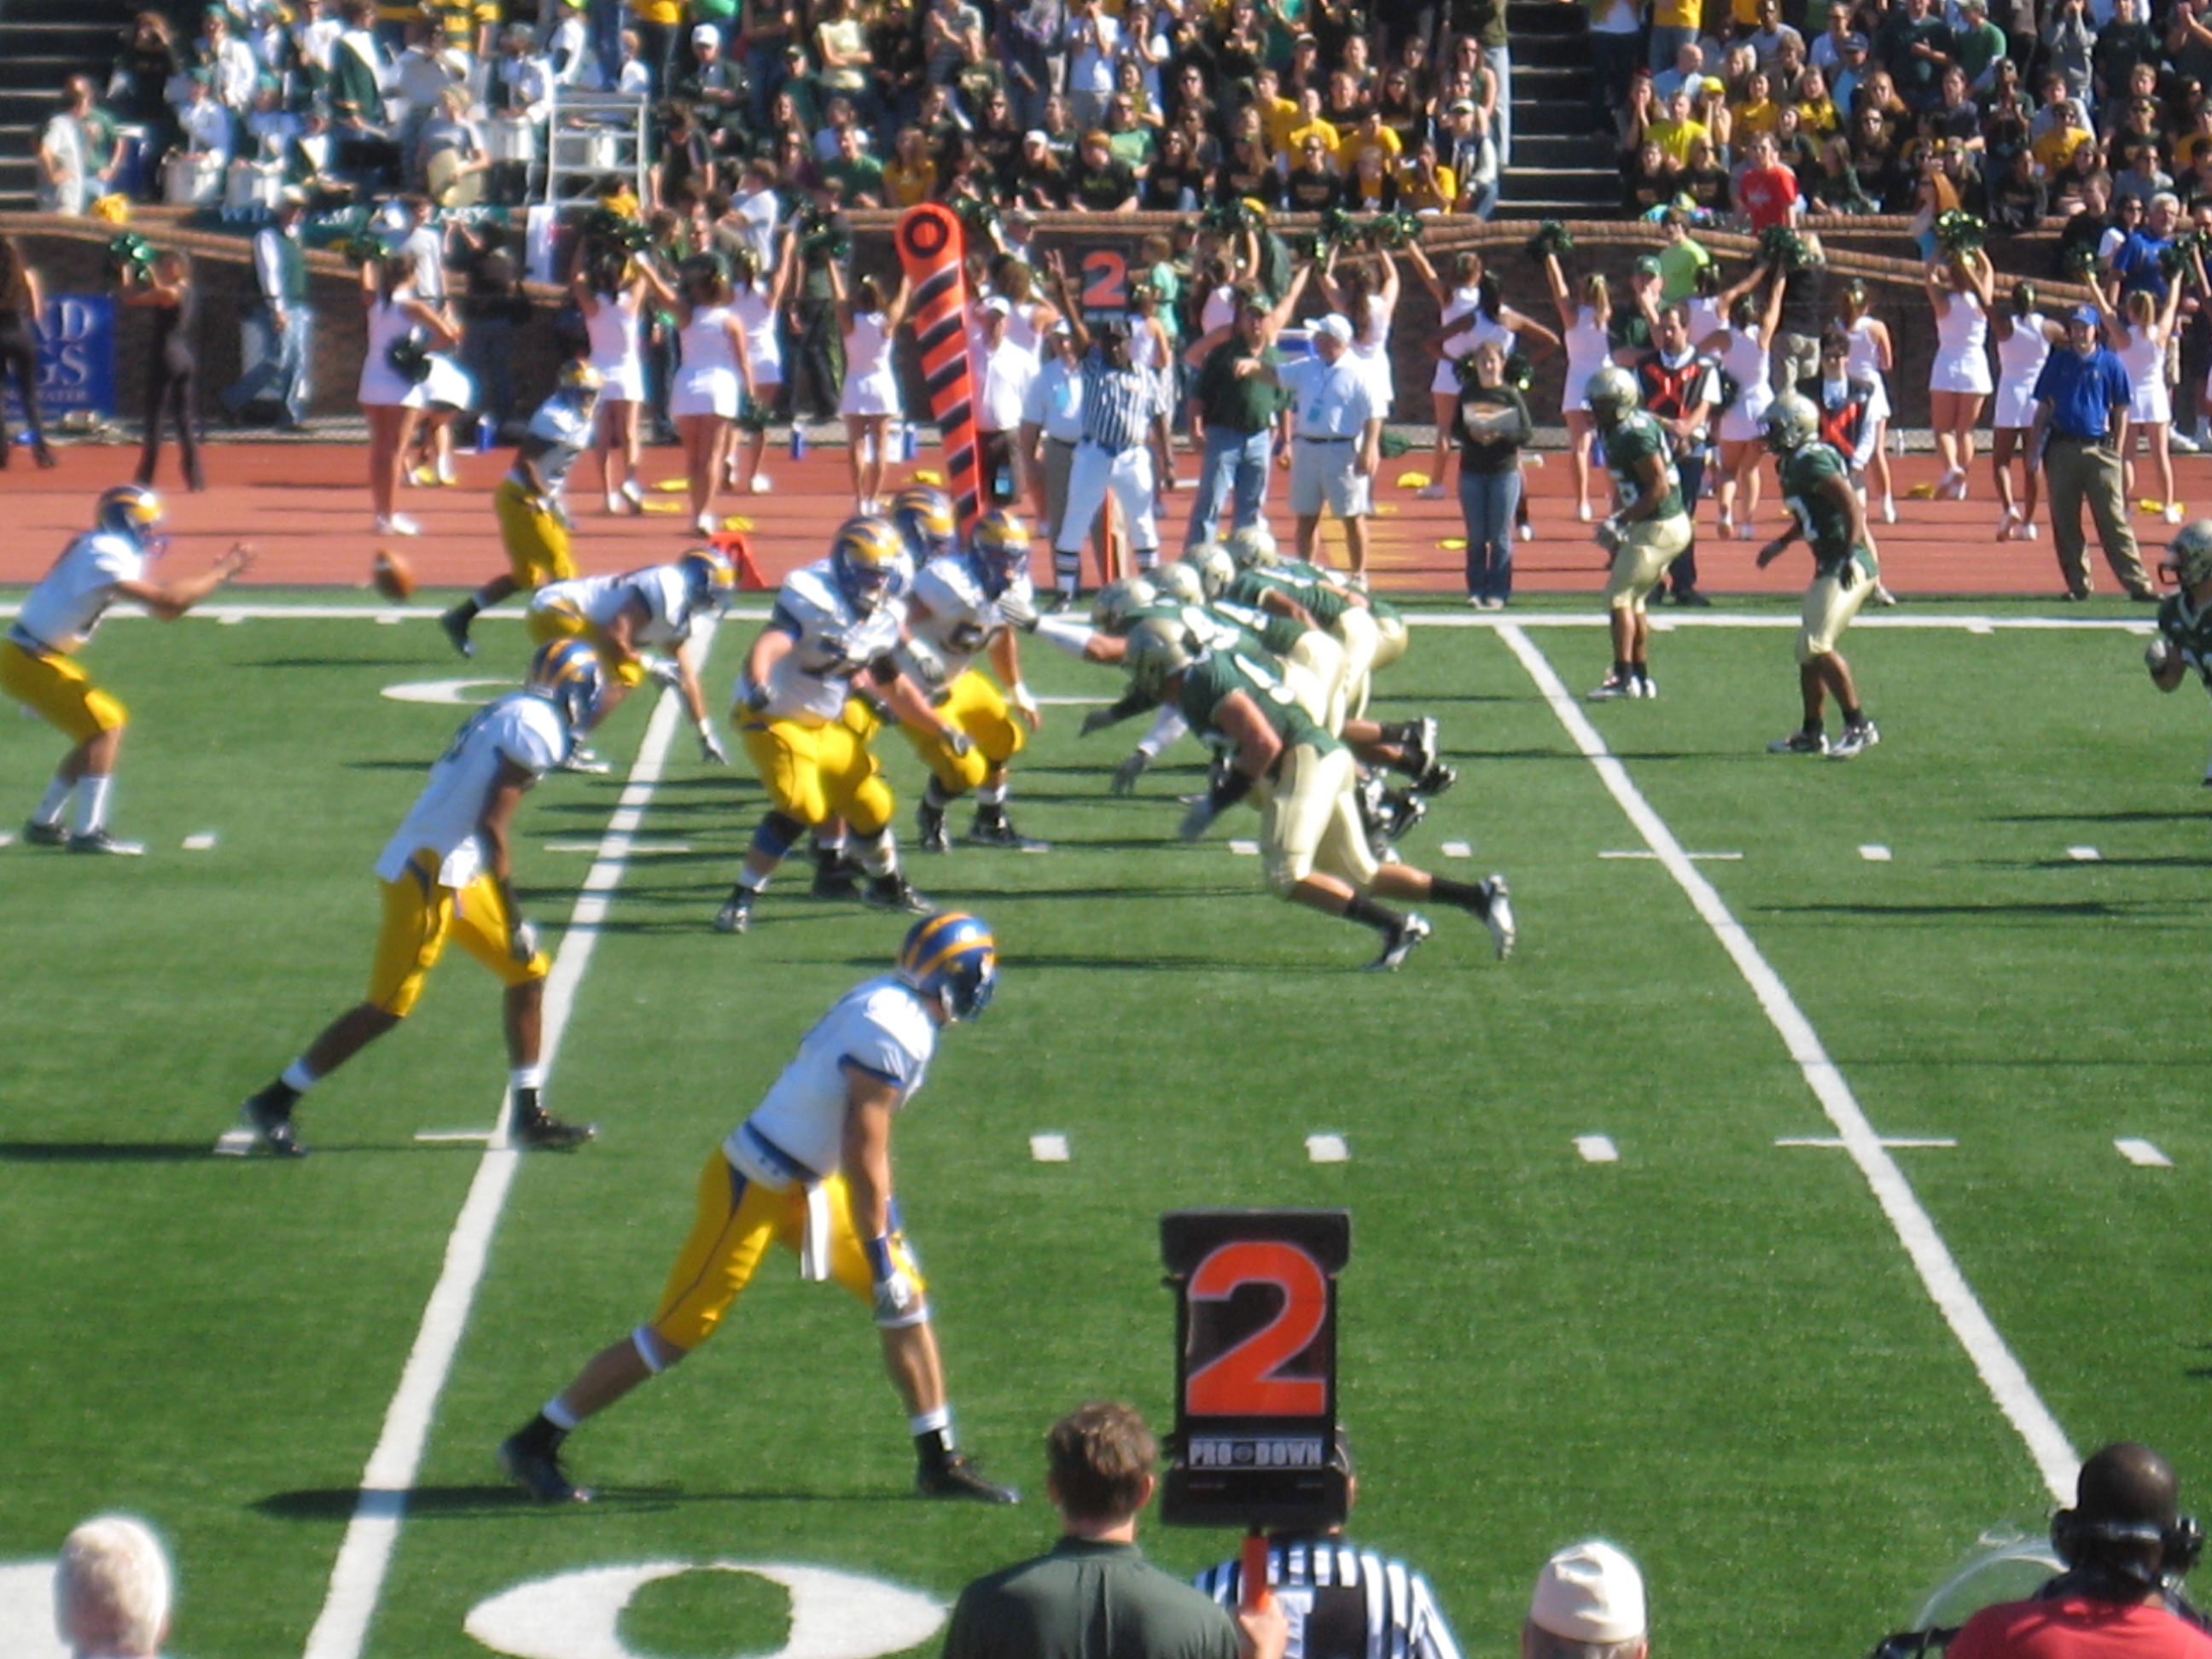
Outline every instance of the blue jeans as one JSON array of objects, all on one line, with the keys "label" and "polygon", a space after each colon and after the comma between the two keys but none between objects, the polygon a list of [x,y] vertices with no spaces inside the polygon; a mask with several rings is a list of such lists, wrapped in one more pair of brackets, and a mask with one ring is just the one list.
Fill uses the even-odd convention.
[{"label": "blue jeans", "polygon": [[1469,471],[1462,465],[1458,486],[1466,532],[1466,584],[1470,598],[1503,602],[1510,599],[1513,521],[1523,484],[1517,465],[1497,475]]},{"label": "blue jeans", "polygon": [[1248,434],[1222,427],[1208,428],[1200,476],[1186,536],[1185,547],[1194,546],[1212,533],[1213,524],[1233,488],[1232,530],[1259,523],[1266,494],[1272,448],[1272,428]]},{"label": "blue jeans", "polygon": [[1512,95],[1510,46],[1484,48],[1484,58],[1497,82],[1494,137],[1501,170],[1510,166],[1512,144]]},{"label": "blue jeans", "polygon": [[295,307],[289,312],[289,326],[278,331],[266,308],[257,307],[244,316],[242,324],[252,337],[246,357],[252,365],[240,379],[222,394],[222,401],[234,416],[242,412],[249,404],[265,399],[281,402],[287,424],[295,424],[304,419],[310,394],[308,376],[314,314],[306,307]]}]

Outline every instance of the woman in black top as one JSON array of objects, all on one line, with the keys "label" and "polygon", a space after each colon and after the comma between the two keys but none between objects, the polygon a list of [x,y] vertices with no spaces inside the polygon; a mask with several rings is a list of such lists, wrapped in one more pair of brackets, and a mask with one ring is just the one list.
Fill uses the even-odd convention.
[{"label": "woman in black top", "polygon": [[1412,72],[1404,67],[1394,67],[1382,76],[1376,105],[1385,128],[1397,134],[1403,154],[1410,155],[1432,130],[1432,121],[1416,90]]},{"label": "woman in black top", "polygon": [[156,256],[149,279],[125,273],[122,304],[152,311],[153,329],[144,420],[144,439],[136,480],[149,487],[155,482],[164,414],[173,418],[184,475],[190,490],[197,494],[205,489],[194,428],[195,351],[197,300],[188,255],[171,249]]},{"label": "woman in black top", "polygon": [[[25,264],[19,244],[13,236],[0,236],[0,386],[8,373],[13,375],[32,439],[37,463],[45,469],[56,465],[56,459],[45,441],[39,403],[36,349],[44,304],[37,272]],[[3,416],[0,416],[0,469],[8,465],[12,449]]]},{"label": "woman in black top", "polygon": [[1215,199],[1221,202],[1255,200],[1271,210],[1279,206],[1281,179],[1268,153],[1264,138],[1248,136],[1235,141],[1216,178]]},{"label": "woman in black top", "polygon": [[1140,192],[1139,205],[1144,210],[1179,213],[1197,210],[1207,202],[1211,177],[1193,155],[1188,136],[1179,129],[1171,127],[1161,133],[1158,152],[1146,173]]},{"label": "woman in black top", "polygon": [[1300,140],[1300,154],[1286,180],[1285,204],[1290,210],[1299,212],[1322,212],[1337,205],[1342,181],[1332,163],[1330,149],[1324,138],[1311,133]]},{"label": "woman in black top", "polygon": [[1534,436],[1533,421],[1519,391],[1504,381],[1504,346],[1495,338],[1484,340],[1472,353],[1472,373],[1464,381],[1451,423],[1451,434],[1461,445],[1460,496],[1466,533],[1466,579],[1469,605],[1480,609],[1501,610],[1510,598],[1513,526],[1521,495],[1520,451]]}]

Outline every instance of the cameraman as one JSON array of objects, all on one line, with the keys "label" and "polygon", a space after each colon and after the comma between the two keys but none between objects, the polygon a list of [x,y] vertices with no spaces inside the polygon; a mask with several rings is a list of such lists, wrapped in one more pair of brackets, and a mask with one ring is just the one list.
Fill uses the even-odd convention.
[{"label": "cameraman", "polygon": [[2096,1452],[2080,1470],[2075,1507],[2053,1516],[2052,1546],[2068,1569],[2027,1600],[1991,1606],[1973,1615],[1948,1646],[1949,1659],[2212,1659],[2212,1641],[2203,1619],[2181,1594],[2179,1581],[2195,1563],[2203,1541],[2196,1522],[2178,1513],[2175,1476],[2164,1459],[2145,1445],[2120,1442]]}]

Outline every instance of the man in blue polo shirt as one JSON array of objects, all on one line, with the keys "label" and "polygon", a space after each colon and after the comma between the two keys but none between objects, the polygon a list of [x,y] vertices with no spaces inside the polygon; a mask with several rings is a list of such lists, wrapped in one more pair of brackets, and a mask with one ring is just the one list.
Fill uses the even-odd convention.
[{"label": "man in blue polo shirt", "polygon": [[2106,562],[2131,599],[2152,602],[2158,597],[2141,562],[2124,498],[2122,461],[2129,438],[2130,377],[2118,356],[2099,342],[2100,314],[2094,307],[2083,307],[2072,313],[2068,322],[2068,349],[2052,352],[2033,387],[2036,408],[2028,453],[2043,455],[2056,550],[2067,586],[2066,600],[2087,599],[2090,587],[2081,514],[2086,497]]}]

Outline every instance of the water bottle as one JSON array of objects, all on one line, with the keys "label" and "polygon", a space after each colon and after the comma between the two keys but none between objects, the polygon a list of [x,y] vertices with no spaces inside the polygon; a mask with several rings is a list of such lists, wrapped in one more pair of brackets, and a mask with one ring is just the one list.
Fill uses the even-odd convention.
[{"label": "water bottle", "polygon": [[795,419],[791,428],[790,445],[790,456],[794,462],[805,460],[807,447],[801,424]]},{"label": "water bottle", "polygon": [[899,454],[902,461],[910,463],[917,459],[919,445],[917,427],[913,422],[902,422],[900,436]]},{"label": "water bottle", "polygon": [[495,447],[497,434],[495,423],[489,415],[480,416],[476,428],[476,450],[478,454],[489,453]]}]

